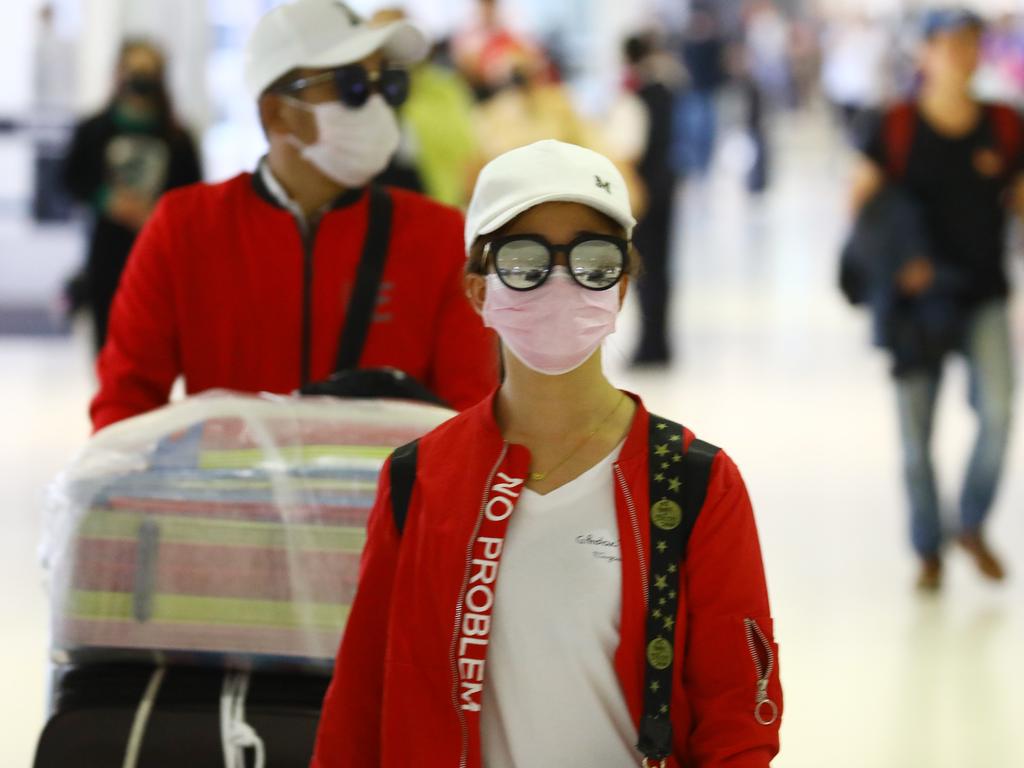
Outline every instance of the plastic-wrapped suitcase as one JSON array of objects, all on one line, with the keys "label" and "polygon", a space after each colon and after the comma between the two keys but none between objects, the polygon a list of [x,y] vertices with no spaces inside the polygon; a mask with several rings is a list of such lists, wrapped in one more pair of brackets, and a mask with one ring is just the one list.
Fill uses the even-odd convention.
[{"label": "plastic-wrapped suitcase", "polygon": [[48,508],[44,557],[50,571],[52,656],[59,669],[52,715],[39,742],[35,768],[71,765],[122,768],[284,766],[308,765],[324,692],[357,581],[359,560],[382,463],[394,448],[420,436],[453,415],[443,407],[396,400],[255,396],[209,393],[108,428],[95,437],[54,486]]},{"label": "plastic-wrapped suitcase", "polygon": [[367,516],[374,500],[380,466],[392,449],[425,433],[452,415],[447,409],[407,402],[321,398],[270,398],[212,395],[193,399],[102,431],[57,484],[51,507],[47,553],[52,571],[52,631],[54,658],[58,663],[93,663],[103,661],[147,661],[204,664],[241,669],[291,668],[328,673],[355,590]]}]

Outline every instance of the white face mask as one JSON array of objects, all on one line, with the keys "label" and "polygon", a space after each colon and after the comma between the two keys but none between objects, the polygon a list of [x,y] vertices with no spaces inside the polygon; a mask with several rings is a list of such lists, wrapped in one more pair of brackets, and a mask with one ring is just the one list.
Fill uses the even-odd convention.
[{"label": "white face mask", "polygon": [[400,144],[400,132],[396,115],[379,94],[373,94],[361,108],[350,108],[336,101],[317,104],[309,104],[296,99],[288,99],[291,103],[312,113],[315,119],[318,133],[318,140],[311,144],[304,144],[291,134],[287,139],[300,149],[302,157],[314,165],[326,176],[340,185],[351,188],[363,186],[385,169]]}]

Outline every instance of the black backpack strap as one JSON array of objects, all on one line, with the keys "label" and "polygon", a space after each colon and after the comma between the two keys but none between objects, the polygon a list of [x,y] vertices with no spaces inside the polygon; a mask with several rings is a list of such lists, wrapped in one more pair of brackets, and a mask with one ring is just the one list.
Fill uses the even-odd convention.
[{"label": "black backpack strap", "polygon": [[684,453],[683,446],[683,426],[651,414],[649,429],[650,568],[649,573],[644,704],[637,747],[644,756],[646,765],[664,765],[672,750],[671,699],[675,675],[674,640],[680,593],[685,587],[682,577],[688,542],[705,501],[713,462],[720,449],[696,439]]},{"label": "black backpack strap", "polygon": [[400,538],[403,533],[417,471],[418,449],[418,439],[396,449],[391,456],[390,475],[390,489],[393,517],[397,532]]},{"label": "black backpack strap", "polygon": [[336,371],[344,371],[358,368],[375,310],[390,241],[393,204],[390,194],[382,186],[372,185],[369,189],[369,219],[366,237],[351,296],[347,309],[336,362]]},{"label": "black backpack strap", "polygon": [[[684,510],[692,510],[692,518],[688,518],[690,526],[686,533],[686,545],[688,543],[693,527],[705,502],[711,475],[714,460],[720,451],[718,447],[699,439],[694,439],[688,448],[683,462],[684,472],[683,488],[684,492]],[[685,559],[685,546],[682,559]]]}]

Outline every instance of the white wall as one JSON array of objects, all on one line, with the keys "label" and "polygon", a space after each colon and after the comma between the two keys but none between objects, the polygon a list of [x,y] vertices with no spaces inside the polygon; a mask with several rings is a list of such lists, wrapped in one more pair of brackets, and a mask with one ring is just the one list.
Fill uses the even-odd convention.
[{"label": "white wall", "polygon": [[4,30],[0,38],[0,115],[20,117],[28,112],[32,102],[34,46],[37,34],[39,3],[28,0],[0,0],[0,30]]}]

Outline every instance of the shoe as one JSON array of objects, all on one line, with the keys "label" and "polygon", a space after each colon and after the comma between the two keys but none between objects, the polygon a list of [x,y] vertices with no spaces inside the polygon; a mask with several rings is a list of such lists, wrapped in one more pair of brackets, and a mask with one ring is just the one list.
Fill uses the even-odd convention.
[{"label": "shoe", "polygon": [[645,343],[640,345],[633,357],[631,361],[631,366],[635,368],[661,368],[668,367],[671,363],[671,356],[666,344],[660,343]]},{"label": "shoe", "polygon": [[916,585],[919,591],[927,593],[935,593],[939,591],[941,587],[942,577],[942,560],[937,556],[923,558]]},{"label": "shoe", "polygon": [[636,355],[632,360],[630,364],[633,369],[664,369],[670,367],[671,362],[668,356],[640,355]]},{"label": "shoe", "polygon": [[978,533],[960,535],[957,540],[960,546],[972,557],[979,572],[987,579],[994,581],[1003,581],[1006,575],[1005,570],[999,560],[984,541]]}]

